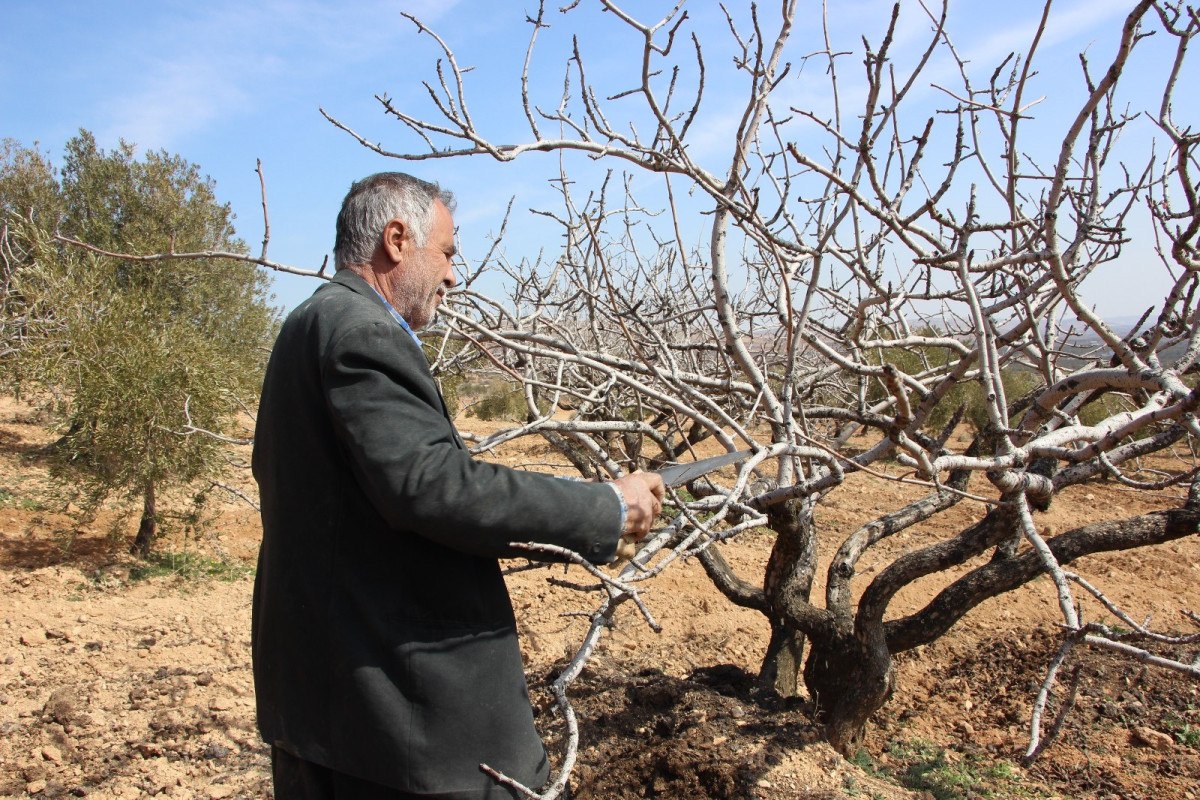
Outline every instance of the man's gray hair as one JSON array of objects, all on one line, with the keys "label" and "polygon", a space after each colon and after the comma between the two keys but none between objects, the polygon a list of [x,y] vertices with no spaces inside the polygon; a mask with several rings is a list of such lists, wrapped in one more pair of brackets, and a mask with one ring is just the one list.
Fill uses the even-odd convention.
[{"label": "man's gray hair", "polygon": [[335,271],[353,265],[369,263],[388,222],[397,218],[405,222],[415,245],[424,246],[430,229],[436,202],[440,200],[451,212],[454,208],[454,195],[436,184],[400,172],[383,172],[374,174],[353,183],[343,202],[337,219],[334,252]]}]

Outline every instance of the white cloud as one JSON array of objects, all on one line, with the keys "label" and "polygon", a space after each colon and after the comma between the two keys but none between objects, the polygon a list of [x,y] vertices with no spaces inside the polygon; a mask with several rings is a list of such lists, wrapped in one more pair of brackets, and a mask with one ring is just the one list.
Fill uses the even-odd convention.
[{"label": "white cloud", "polygon": [[133,93],[109,100],[110,122],[96,134],[103,141],[125,138],[149,149],[168,147],[177,139],[201,128],[221,114],[245,107],[250,98],[247,92],[234,81],[228,80],[225,66],[214,64],[207,59],[180,59],[151,64],[152,75]]},{"label": "white cloud", "polygon": [[400,10],[408,10],[432,21],[444,15],[456,2],[426,0],[398,4],[392,0],[360,0],[337,4],[315,0],[278,0],[253,4],[227,0],[195,5],[182,14],[165,12],[141,30],[131,30],[123,46],[131,52],[126,64],[131,73],[113,82],[124,90],[100,101],[106,122],[96,133],[104,142],[123,137],[147,147],[171,147],[178,139],[201,131],[224,117],[239,115],[285,92],[297,92],[321,75],[379,56],[412,25],[401,17]]},{"label": "white cloud", "polygon": [[[1110,20],[1128,14],[1130,4],[1125,0],[1078,0],[1071,5],[1053,7],[1039,45],[1039,51],[1044,52],[1067,41],[1079,39],[1094,31],[1115,31]],[[1030,13],[1023,15],[1018,23],[995,31],[972,45],[962,54],[974,65],[988,65],[997,62],[1010,52],[1027,53],[1041,16],[1033,8]]]}]

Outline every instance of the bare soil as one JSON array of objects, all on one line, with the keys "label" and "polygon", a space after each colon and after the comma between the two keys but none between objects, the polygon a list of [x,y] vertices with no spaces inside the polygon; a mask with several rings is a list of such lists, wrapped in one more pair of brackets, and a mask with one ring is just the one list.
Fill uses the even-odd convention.
[{"label": "bare soil", "polygon": [[[1044,579],[976,608],[942,640],[899,657],[897,694],[869,728],[863,751],[851,764],[821,742],[806,699],[782,700],[753,680],[769,634],[764,617],[728,604],[695,563],[685,563],[657,578],[645,597],[664,631],[656,635],[626,606],[573,692],[583,734],[574,784],[578,798],[973,798],[977,797],[1200,798],[1200,687],[1195,681],[1088,651],[1068,662],[1057,699],[1076,675],[1075,704],[1057,741],[1028,769],[1020,767],[1034,695],[1056,646],[1056,596]],[[213,523],[200,533],[175,530],[158,546],[178,555],[176,572],[147,577],[145,566],[124,555],[135,526],[115,504],[88,522],[52,488],[39,453],[53,438],[30,408],[0,397],[0,797],[270,797],[268,754],[255,732],[249,645],[251,573],[260,534],[256,512],[237,501],[212,503]],[[585,630],[590,598],[560,586],[561,580],[587,582],[582,571],[557,567],[510,575],[539,725],[555,754],[564,731],[545,688]],[[1200,537],[1154,549],[1093,558],[1074,566],[1140,619],[1150,617],[1160,629],[1194,632],[1179,610],[1200,608]],[[1180,490],[1139,494],[1107,483],[1067,492],[1042,519],[1057,529],[1181,504]],[[828,545],[922,490],[869,476],[856,476],[821,508],[819,519]],[[858,590],[896,554],[941,538],[982,515],[982,507],[966,502],[942,517],[888,540],[861,569]],[[726,558],[746,576],[760,576],[772,543],[767,535],[750,535],[726,547]],[[511,465],[548,469],[548,451],[535,446],[502,451],[495,457]],[[893,613],[914,609],[940,587],[932,579],[901,594]],[[482,431],[488,424],[465,418],[462,428]],[[1088,619],[1104,616],[1084,603]],[[1193,659],[1196,647],[1172,655]]]}]

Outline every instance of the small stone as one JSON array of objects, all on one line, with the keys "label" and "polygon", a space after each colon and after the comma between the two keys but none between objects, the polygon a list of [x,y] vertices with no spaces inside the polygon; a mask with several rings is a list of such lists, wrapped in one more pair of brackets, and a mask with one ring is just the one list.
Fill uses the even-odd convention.
[{"label": "small stone", "polygon": [[79,716],[78,703],[71,689],[61,687],[53,692],[42,707],[42,715],[65,727],[74,726]]},{"label": "small stone", "polygon": [[208,788],[208,795],[211,800],[221,800],[230,797],[234,794],[234,787],[227,785],[213,785]]},{"label": "small stone", "polygon": [[33,631],[31,630],[21,634],[19,638],[20,643],[27,647],[36,647],[45,644],[47,638],[44,631]]},{"label": "small stone", "polygon": [[234,705],[232,701],[226,698],[218,698],[211,701],[208,708],[213,711],[227,711],[233,708]]},{"label": "small stone", "polygon": [[62,755],[58,748],[51,746],[46,746],[41,749],[41,756],[46,760],[57,764],[62,762]]},{"label": "small stone", "polygon": [[203,752],[203,758],[215,760],[223,759],[229,755],[232,750],[218,743],[209,743],[205,748]]},{"label": "small stone", "polygon": [[1133,729],[1133,738],[1139,743],[1150,747],[1158,751],[1165,751],[1173,749],[1174,743],[1173,739],[1169,735],[1144,726],[1140,726]]},{"label": "small stone", "polygon": [[1124,710],[1127,715],[1132,717],[1143,716],[1146,712],[1146,708],[1144,704],[1136,700],[1132,700],[1125,703],[1123,707]]},{"label": "small stone", "polygon": [[973,726],[967,720],[962,720],[955,726],[965,737],[973,737],[975,733]]},{"label": "small stone", "polygon": [[146,742],[141,742],[135,745],[135,749],[146,759],[156,758],[163,755],[163,748],[156,743]]},{"label": "small stone", "polygon": [[200,686],[208,686],[213,682],[214,678],[211,672],[206,671],[198,674],[195,680],[196,684]]},{"label": "small stone", "polygon": [[772,783],[765,779],[759,779],[756,784],[760,788],[767,789],[772,788]]},{"label": "small stone", "polygon": [[47,785],[47,781],[43,779],[32,781],[26,784],[26,792],[31,795],[39,794],[45,790]]}]

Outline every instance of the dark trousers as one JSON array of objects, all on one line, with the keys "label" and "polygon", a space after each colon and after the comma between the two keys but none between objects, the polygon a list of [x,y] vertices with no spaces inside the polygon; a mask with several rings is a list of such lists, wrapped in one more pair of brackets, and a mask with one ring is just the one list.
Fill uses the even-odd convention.
[{"label": "dark trousers", "polygon": [[421,800],[419,796],[350,776],[299,758],[278,747],[272,746],[272,766],[275,800]]}]

